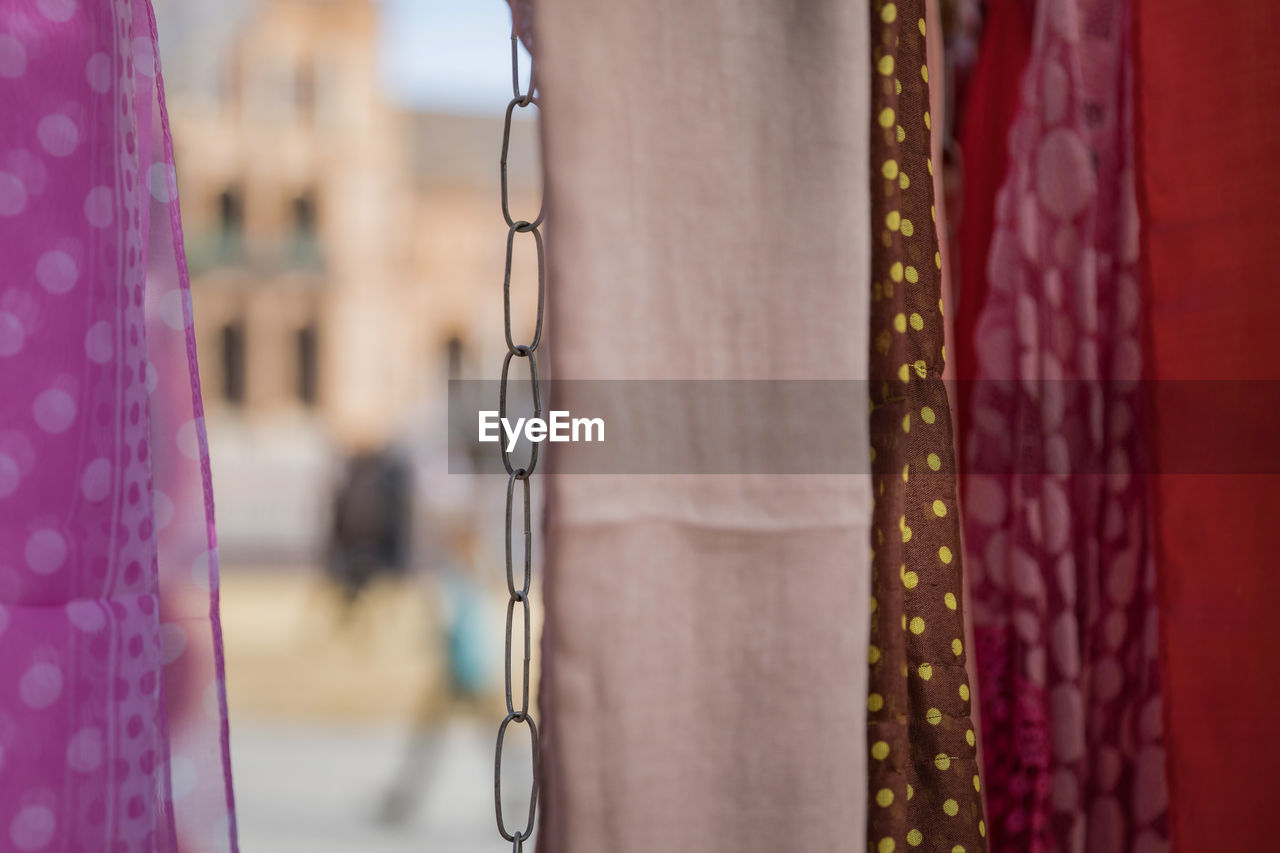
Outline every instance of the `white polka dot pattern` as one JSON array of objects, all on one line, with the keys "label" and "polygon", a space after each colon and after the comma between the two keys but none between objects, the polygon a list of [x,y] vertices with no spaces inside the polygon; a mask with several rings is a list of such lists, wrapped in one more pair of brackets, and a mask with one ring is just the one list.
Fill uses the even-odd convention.
[{"label": "white polka dot pattern", "polygon": [[[189,290],[180,253],[176,182],[155,61],[153,18],[148,0],[32,0],[5,6],[0,16],[0,153],[0,246],[5,260],[0,291],[0,364],[8,380],[0,418],[0,552],[13,558],[0,560],[0,850],[135,853],[188,853],[234,853],[235,817],[231,815],[221,654],[214,623],[217,564],[206,446],[195,366]],[[213,715],[205,710],[211,684]]]},{"label": "white polka dot pattern", "polygon": [[1138,849],[1167,833],[1164,757],[1158,711],[1160,677],[1154,660],[1155,618],[1150,595],[1154,566],[1147,538],[1147,498],[1138,477],[1141,397],[1135,381],[1141,374],[1137,249],[1125,32],[1125,4],[1120,0],[1047,0],[1037,5],[1039,35],[1022,80],[1022,102],[1009,134],[1009,168],[998,197],[988,270],[991,289],[977,323],[978,379],[1019,379],[1019,383],[976,382],[972,429],[964,439],[968,471],[963,487],[966,551],[972,571],[988,806],[993,851],[1067,849],[1109,853]]}]

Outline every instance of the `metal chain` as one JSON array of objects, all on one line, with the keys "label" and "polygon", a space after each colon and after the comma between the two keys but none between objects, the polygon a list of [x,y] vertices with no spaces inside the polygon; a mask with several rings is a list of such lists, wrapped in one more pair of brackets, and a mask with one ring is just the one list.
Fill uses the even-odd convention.
[{"label": "metal chain", "polygon": [[[506,715],[498,728],[494,765],[494,794],[497,825],[502,838],[512,843],[513,853],[519,853],[534,830],[539,786],[539,734],[529,709],[531,644],[531,616],[529,598],[532,570],[531,501],[530,479],[537,465],[539,443],[531,443],[529,459],[525,466],[515,466],[505,444],[499,441],[502,462],[507,474],[505,521],[505,563],[509,595],[505,632],[505,679]],[[513,97],[506,108],[500,161],[502,214],[508,229],[503,287],[504,327],[507,350],[502,366],[499,390],[499,417],[506,418],[509,371],[512,359],[528,358],[534,417],[541,417],[542,411],[537,363],[537,351],[542,337],[545,289],[545,267],[543,239],[539,229],[544,217],[542,207],[533,221],[515,219],[511,216],[508,193],[508,156],[514,110],[538,105],[535,77],[531,69],[528,91],[520,90],[517,37],[514,31],[511,36]],[[533,767],[527,823],[521,831],[509,832],[503,818],[502,795],[502,755],[507,728],[512,723],[529,725]],[[535,327],[530,344],[515,344],[511,323],[511,276],[513,252],[517,234],[531,234],[534,242],[537,262],[537,307]],[[513,564],[513,511],[517,482],[522,483],[523,581],[517,585]],[[513,701],[512,655],[514,618],[517,607],[522,610],[523,628],[519,704]]]}]

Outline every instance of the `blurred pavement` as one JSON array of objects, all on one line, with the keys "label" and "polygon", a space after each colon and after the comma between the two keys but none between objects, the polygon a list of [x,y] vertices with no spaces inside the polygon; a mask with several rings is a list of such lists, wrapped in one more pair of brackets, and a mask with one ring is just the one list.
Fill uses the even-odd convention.
[{"label": "blurred pavement", "polygon": [[241,846],[244,853],[460,853],[492,853],[511,849],[496,833],[492,802],[492,737],[487,728],[471,723],[451,725],[437,754],[439,764],[416,813],[399,826],[389,827],[377,822],[380,798],[400,765],[405,731],[390,727],[326,727],[232,721],[233,764]]},{"label": "blurred pavement", "polygon": [[[421,579],[379,582],[343,629],[338,632],[336,602],[319,580],[319,572],[232,567],[222,574],[222,608],[231,718],[232,764],[242,852],[249,853],[495,853],[512,849],[497,833],[493,810],[493,749],[497,726],[503,715],[500,668],[494,692],[474,712],[457,715],[433,733],[410,814],[397,826],[379,821],[379,812],[408,755],[411,722],[426,697],[434,696],[442,675],[437,640],[439,609],[432,603],[432,586]],[[528,742],[512,730],[504,756],[509,822],[523,826],[529,765]],[[495,662],[501,658],[504,611],[497,603],[485,619],[495,642]]]}]

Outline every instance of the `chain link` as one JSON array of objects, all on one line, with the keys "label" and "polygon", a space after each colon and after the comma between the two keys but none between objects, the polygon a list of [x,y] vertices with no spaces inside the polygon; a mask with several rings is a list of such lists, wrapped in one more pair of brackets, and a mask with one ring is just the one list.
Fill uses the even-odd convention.
[{"label": "chain link", "polygon": [[[531,442],[528,462],[521,466],[514,465],[504,442],[499,442],[502,461],[508,476],[505,517],[505,564],[509,597],[506,614],[504,675],[507,714],[498,728],[494,765],[494,795],[497,826],[502,838],[512,843],[513,853],[520,853],[534,829],[539,789],[540,744],[538,730],[530,711],[531,611],[529,597],[532,573],[531,477],[537,465],[539,443]],[[545,295],[545,267],[543,239],[540,230],[544,215],[541,203],[537,217],[532,221],[512,218],[509,201],[508,164],[512,121],[515,110],[537,105],[535,71],[531,68],[527,92],[520,89],[517,35],[511,33],[513,98],[506,107],[500,161],[502,214],[508,228],[503,286],[504,331],[507,348],[501,371],[499,391],[499,418],[506,418],[509,376],[512,359],[529,360],[529,379],[535,418],[542,415],[537,358],[537,351],[542,337]],[[528,724],[532,756],[532,774],[527,822],[523,829],[510,832],[505,823],[502,804],[502,756],[507,728],[512,724]],[[531,234],[535,245],[537,268],[537,308],[534,332],[529,344],[516,344],[512,333],[511,306],[511,273],[516,234]],[[517,481],[522,491],[523,583],[517,586],[513,564],[514,506]],[[520,608],[523,624],[519,706],[513,699],[512,651],[515,611]]]},{"label": "chain link", "polygon": [[[537,366],[537,355],[532,346],[520,345],[508,350],[505,356],[500,376],[499,395],[499,419],[507,419],[507,395],[510,366],[514,358],[527,358],[529,362],[531,392],[533,403],[533,417],[540,417],[542,413]],[[523,471],[521,477],[526,478],[532,474],[537,465],[540,443],[531,442],[529,460],[523,468],[518,468],[512,463],[511,454],[504,442],[499,442],[500,452],[504,467],[509,476],[519,470]]]}]

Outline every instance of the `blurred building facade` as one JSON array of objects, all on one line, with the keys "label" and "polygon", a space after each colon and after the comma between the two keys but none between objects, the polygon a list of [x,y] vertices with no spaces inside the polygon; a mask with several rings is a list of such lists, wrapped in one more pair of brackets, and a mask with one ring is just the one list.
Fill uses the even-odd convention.
[{"label": "blurred building facade", "polygon": [[[223,560],[256,562],[301,561],[316,558],[328,534],[332,489],[345,455],[395,444],[419,462],[444,458],[446,378],[496,376],[504,348],[500,319],[505,230],[498,207],[498,157],[503,103],[492,117],[415,113],[388,102],[379,78],[379,9],[373,0],[229,0],[217,4],[160,0],[157,7],[193,295]],[[534,125],[515,127],[511,178],[519,211],[537,203]],[[531,282],[533,258],[518,256],[516,275]],[[531,311],[533,291],[517,295]]]}]

